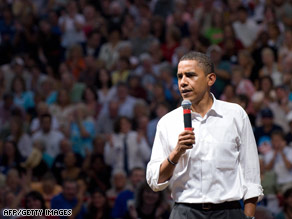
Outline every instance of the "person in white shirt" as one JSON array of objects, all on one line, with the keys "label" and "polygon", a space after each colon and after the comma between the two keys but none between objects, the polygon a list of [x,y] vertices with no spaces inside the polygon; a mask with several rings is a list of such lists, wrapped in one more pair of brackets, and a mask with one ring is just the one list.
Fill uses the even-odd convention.
[{"label": "person in white shirt", "polygon": [[277,183],[280,192],[284,193],[285,190],[291,187],[292,187],[292,148],[288,147],[285,140],[284,133],[281,131],[274,131],[271,135],[272,149],[273,150],[271,150],[265,154],[264,159],[266,165],[266,169],[268,170],[272,170],[276,173],[277,179]]},{"label": "person in white shirt", "polygon": [[[210,91],[210,87],[216,82],[216,75],[214,71],[214,66],[209,57],[199,52],[190,52],[180,59],[177,73],[179,89],[183,99],[191,101],[192,105],[191,110],[192,130],[184,130],[183,108],[179,107],[162,117],[158,124],[150,161],[147,166],[146,178],[149,185],[155,191],[161,191],[170,185],[172,197],[175,203],[170,218],[245,218],[254,218],[256,203],[262,199],[263,191],[260,182],[260,174],[258,154],[255,140],[249,119],[245,111],[238,105],[217,100]],[[244,202],[244,212],[242,211],[239,202],[242,198]]]},{"label": "person in white shirt", "polygon": [[242,6],[238,8],[238,15],[239,19],[233,23],[233,27],[237,38],[242,42],[245,48],[249,48],[253,44],[257,37],[258,31],[259,28],[253,19],[249,19],[248,17],[248,13],[246,8]]},{"label": "person in white shirt", "polygon": [[149,147],[145,138],[137,132],[132,130],[131,122],[129,118],[122,116],[116,121],[115,128],[115,134],[111,135],[106,143],[104,151],[105,162],[112,167],[113,170],[119,169],[123,169],[128,174],[134,167],[138,167],[145,168],[146,164],[149,160],[151,151]]},{"label": "person in white shirt", "polygon": [[52,116],[49,114],[43,114],[41,117],[41,130],[37,131],[32,137],[32,141],[34,142],[37,140],[44,142],[45,148],[44,147],[44,152],[47,156],[50,161],[53,162],[54,158],[60,153],[60,143],[64,136],[60,131],[52,129]]}]

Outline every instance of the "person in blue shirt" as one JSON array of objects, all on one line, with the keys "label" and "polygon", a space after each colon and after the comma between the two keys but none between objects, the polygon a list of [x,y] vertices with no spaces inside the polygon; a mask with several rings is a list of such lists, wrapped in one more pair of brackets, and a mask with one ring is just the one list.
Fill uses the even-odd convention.
[{"label": "person in blue shirt", "polygon": [[[84,217],[86,212],[85,208],[83,204],[83,193],[82,195],[83,190],[78,190],[78,188],[77,181],[73,180],[64,180],[63,185],[63,192],[56,196],[51,200],[51,209],[72,209],[72,218],[79,219],[85,218]],[[65,217],[59,217],[62,218],[67,218]]]}]

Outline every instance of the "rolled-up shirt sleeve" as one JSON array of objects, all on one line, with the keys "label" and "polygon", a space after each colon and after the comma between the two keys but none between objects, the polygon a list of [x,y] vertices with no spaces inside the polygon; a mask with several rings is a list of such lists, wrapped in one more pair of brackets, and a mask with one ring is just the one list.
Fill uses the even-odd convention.
[{"label": "rolled-up shirt sleeve", "polygon": [[242,171],[243,183],[244,194],[243,198],[244,200],[255,197],[258,197],[259,202],[263,197],[263,190],[261,185],[260,176],[260,171],[258,153],[256,144],[254,136],[250,122],[248,116],[244,111],[243,116],[243,120],[240,139],[241,143],[240,148],[240,167]]},{"label": "rolled-up shirt sleeve", "polygon": [[163,130],[161,126],[161,121],[157,124],[157,129],[153,146],[150,160],[147,166],[146,176],[147,182],[154,192],[155,191],[159,191],[163,190],[168,186],[170,182],[168,181],[162,183],[158,183],[160,167],[162,163],[167,157],[169,153],[167,151],[167,139],[165,135],[167,133],[163,133]]}]

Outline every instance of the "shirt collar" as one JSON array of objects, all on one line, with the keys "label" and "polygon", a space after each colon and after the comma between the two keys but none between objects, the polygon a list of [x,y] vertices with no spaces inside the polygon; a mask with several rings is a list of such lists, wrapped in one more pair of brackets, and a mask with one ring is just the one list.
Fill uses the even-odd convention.
[{"label": "shirt collar", "polygon": [[208,114],[214,115],[221,116],[223,115],[220,107],[218,103],[218,101],[213,94],[212,92],[211,94],[213,99],[213,103],[211,108],[210,109],[207,113]]},{"label": "shirt collar", "polygon": [[[218,104],[218,101],[213,94],[212,92],[211,94],[213,99],[213,103],[211,107],[207,113],[206,112],[206,116],[214,116],[223,117],[221,116],[223,115],[220,107],[219,105],[221,104]],[[199,116],[199,114],[197,113],[192,111],[192,119],[193,119]]]}]

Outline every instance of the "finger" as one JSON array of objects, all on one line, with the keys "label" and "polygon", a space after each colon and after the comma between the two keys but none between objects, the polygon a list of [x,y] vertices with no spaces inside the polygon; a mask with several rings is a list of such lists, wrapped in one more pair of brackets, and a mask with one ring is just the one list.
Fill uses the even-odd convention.
[{"label": "finger", "polygon": [[185,136],[180,136],[178,140],[179,142],[187,140],[191,139],[189,140],[195,140],[195,136],[193,135],[187,135]]},{"label": "finger", "polygon": [[187,146],[195,144],[195,141],[193,140],[187,140],[179,142],[179,145],[189,145]]}]

